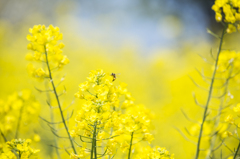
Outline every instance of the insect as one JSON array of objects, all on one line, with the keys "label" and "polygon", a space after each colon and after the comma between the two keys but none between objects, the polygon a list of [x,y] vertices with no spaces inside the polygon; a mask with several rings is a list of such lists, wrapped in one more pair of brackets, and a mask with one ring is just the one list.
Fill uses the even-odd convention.
[{"label": "insect", "polygon": [[[117,74],[115,73],[111,73],[111,75],[113,78],[112,82],[113,81],[115,81],[117,77],[116,78]],[[118,73],[118,75],[119,75],[119,74]]]}]

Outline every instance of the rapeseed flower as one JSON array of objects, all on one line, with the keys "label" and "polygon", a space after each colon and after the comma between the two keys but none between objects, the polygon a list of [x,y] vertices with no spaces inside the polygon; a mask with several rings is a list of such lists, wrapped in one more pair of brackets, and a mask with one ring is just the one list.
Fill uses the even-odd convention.
[{"label": "rapeseed flower", "polygon": [[[64,66],[69,63],[69,60],[66,55],[62,55],[62,50],[65,46],[62,42],[60,43],[57,41],[62,40],[63,35],[59,32],[59,28],[57,27],[53,27],[51,24],[48,28],[43,25],[35,25],[34,27],[29,29],[30,35],[27,36],[27,40],[30,42],[27,46],[27,50],[28,49],[34,52],[32,53],[28,53],[26,56],[26,60],[38,62],[43,62],[49,64],[52,70],[53,69],[60,69]],[[34,77],[39,79],[43,79],[49,76],[49,72],[47,70],[47,66],[36,68],[31,64],[29,64],[28,69],[29,74]]]},{"label": "rapeseed flower", "polygon": [[[220,22],[223,21],[228,24],[227,32],[230,33],[232,33],[240,30],[240,26],[239,21],[240,23],[240,1],[238,0],[215,0],[215,2],[212,8],[215,12],[215,17],[216,21]],[[223,18],[224,16],[224,20]]]}]

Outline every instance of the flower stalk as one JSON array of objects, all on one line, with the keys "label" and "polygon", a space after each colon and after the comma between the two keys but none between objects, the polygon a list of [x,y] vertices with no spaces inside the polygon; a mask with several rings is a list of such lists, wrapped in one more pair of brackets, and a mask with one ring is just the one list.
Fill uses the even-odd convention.
[{"label": "flower stalk", "polygon": [[128,159],[130,159],[132,149],[132,145],[134,132],[132,132],[131,135],[130,145],[129,148]]},{"label": "flower stalk", "polygon": [[52,85],[53,91],[58,104],[58,107],[61,115],[62,121],[64,125],[66,131],[68,135],[69,140],[71,144],[71,146],[75,154],[76,154],[76,150],[73,142],[69,132],[68,128],[66,124],[66,122],[64,118],[63,112],[61,106],[58,94],[57,93],[55,85],[53,80],[51,71],[48,60],[48,54],[46,48],[47,47],[44,47],[45,51],[45,55],[47,68],[49,73],[49,78]]},{"label": "flower stalk", "polygon": [[203,126],[205,122],[207,115],[207,113],[208,109],[212,94],[214,81],[215,81],[215,76],[217,69],[219,56],[221,52],[222,48],[223,39],[226,31],[226,27],[224,26],[220,40],[219,48],[217,54],[215,64],[214,70],[212,76],[210,85],[208,95],[207,100],[204,111],[203,116],[203,118],[201,124],[199,135],[197,145],[196,154],[195,159],[198,159],[199,155],[200,149],[201,140],[203,131]]},{"label": "flower stalk", "polygon": [[[50,106],[50,112],[51,122],[54,123],[54,115],[53,110]],[[56,150],[56,152],[58,159],[62,158],[60,156],[59,149],[58,148],[54,149]],[[51,98],[48,92],[46,94],[48,102],[51,103]],[[54,142],[55,146],[58,146],[57,138],[54,134]],[[48,84],[49,83],[45,82],[45,88],[48,88]],[[55,124],[52,125],[53,129],[55,129]]]},{"label": "flower stalk", "polygon": [[91,159],[97,159],[97,139],[96,141],[97,133],[97,120],[94,125],[94,127],[92,141],[91,155]]}]

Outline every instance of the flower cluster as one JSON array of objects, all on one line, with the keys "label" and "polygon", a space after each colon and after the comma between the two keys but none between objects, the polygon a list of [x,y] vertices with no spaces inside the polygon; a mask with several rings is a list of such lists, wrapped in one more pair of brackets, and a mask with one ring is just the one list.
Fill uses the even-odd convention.
[{"label": "flower cluster", "polygon": [[147,141],[150,143],[154,138],[152,134],[149,133],[149,128],[151,120],[150,119],[152,115],[151,114],[148,109],[147,109],[142,105],[137,105],[128,109],[125,113],[121,115],[121,122],[123,126],[124,124],[124,132],[130,133],[134,132],[135,133],[143,133],[144,136],[143,136],[142,140]]},{"label": "flower cluster", "polygon": [[[103,70],[95,70],[90,72],[89,77],[87,77],[87,81],[79,85],[79,91],[74,96],[81,99],[85,99],[87,101],[92,101],[96,103],[100,103],[97,105],[102,105],[104,109],[104,107],[114,108],[119,109],[119,107],[124,108],[126,108],[132,106],[134,100],[130,93],[128,92],[126,88],[127,84],[123,83],[122,83],[118,86],[113,86],[114,78],[111,74],[107,74],[103,72]],[[122,104],[120,106],[120,100],[118,99],[122,97],[126,97],[125,98]],[[92,89],[93,93],[90,92]]]},{"label": "flower cluster", "polygon": [[[77,97],[84,100],[82,107],[79,111],[75,120],[77,124],[76,128],[72,136],[79,135],[79,131],[84,130],[84,136],[90,136],[92,135],[90,131],[89,125],[95,126],[98,128],[110,128],[112,124],[109,119],[113,120],[119,116],[113,109],[119,109],[120,103],[119,97],[124,95],[128,92],[123,86],[115,87],[113,84],[113,77],[109,74],[104,73],[102,70],[97,70],[95,71],[91,71],[87,81],[79,85],[79,91],[74,95]],[[114,127],[118,127],[117,125]]]},{"label": "flower cluster", "polygon": [[[228,27],[227,32],[230,33],[235,32],[238,30],[240,30],[240,23],[239,25],[240,19],[240,1],[238,0],[215,0],[215,4],[212,7],[212,8],[215,12],[216,13],[215,17],[216,21],[221,22],[219,21],[225,20],[223,21],[227,23],[228,23]],[[224,16],[224,19],[223,18]]]},{"label": "flower cluster", "polygon": [[[62,43],[58,43],[59,40],[62,40],[62,33],[59,32],[59,28],[58,27],[54,27],[51,25],[47,28],[43,25],[36,25],[28,31],[32,34],[27,36],[27,40],[30,41],[30,42],[27,47],[30,50],[34,51],[33,53],[29,53],[26,55],[26,59],[30,61],[42,62],[47,63],[50,67],[52,69],[59,69],[63,67],[65,65],[69,63],[69,58],[68,60],[67,56],[62,54],[62,49],[65,45]],[[39,78],[41,79],[49,76],[49,71],[47,71],[47,68],[41,68],[43,67],[35,68],[32,64],[28,64],[28,72],[34,77]]]},{"label": "flower cluster", "polygon": [[31,140],[29,139],[13,139],[13,140],[6,142],[7,148],[0,152],[0,158],[3,159],[18,159],[16,158],[23,159],[29,159],[30,156],[35,156],[33,157],[38,158],[36,154],[36,153],[40,151],[39,149],[32,149],[30,146]]},{"label": "flower cluster", "polygon": [[[138,143],[141,141],[146,141],[150,144],[154,137],[149,131],[152,115],[149,110],[142,105],[134,105],[134,99],[128,91],[125,83],[120,83],[119,85],[115,85],[116,78],[112,72],[112,74],[103,72],[100,68],[99,70],[94,70],[89,73],[89,77],[87,77],[87,81],[83,83],[79,84],[79,91],[75,95],[75,97],[82,99],[83,103],[81,109],[79,110],[75,119],[77,125],[70,131],[71,137],[80,137],[81,141],[91,143],[95,146],[98,144],[100,144],[105,147],[105,155],[113,156],[116,152],[119,147],[124,152],[129,151],[133,148],[134,142]],[[78,154],[71,154],[71,158],[84,157],[90,153],[86,147],[82,146]]]},{"label": "flower cluster", "polygon": [[140,150],[140,153],[138,153],[136,158],[141,159],[174,159],[174,155],[169,153],[170,152],[165,149],[167,148],[157,146],[154,148],[148,147],[144,148],[141,152]]},{"label": "flower cluster", "polygon": [[[125,109],[133,105],[133,99],[131,95],[126,88],[127,85],[123,83],[115,87],[113,83],[115,78],[113,75],[105,73],[101,69],[95,70],[90,72],[89,77],[87,77],[87,81],[79,85],[79,91],[74,96],[83,100],[84,100],[82,107],[79,111],[75,119],[76,125],[74,129],[70,132],[72,137],[80,136],[84,139],[91,139],[95,137],[98,139],[98,143],[105,138],[111,138],[114,134],[115,136],[119,135],[123,133],[123,126],[120,118],[121,114],[121,110]],[[108,150],[107,154],[111,154],[116,144],[108,143]],[[121,104],[120,99],[124,100]],[[106,133],[105,131],[108,131],[112,133]]]},{"label": "flower cluster", "polygon": [[0,100],[0,117],[1,115],[0,122],[0,128],[6,136],[16,128],[17,122],[19,122],[19,117],[21,117],[21,122],[25,123],[25,125],[29,123],[34,121],[34,117],[36,117],[38,113],[40,108],[40,104],[36,101],[32,94],[30,90],[21,90],[23,91],[12,93],[14,94],[9,95],[7,100],[5,102],[4,100]]}]

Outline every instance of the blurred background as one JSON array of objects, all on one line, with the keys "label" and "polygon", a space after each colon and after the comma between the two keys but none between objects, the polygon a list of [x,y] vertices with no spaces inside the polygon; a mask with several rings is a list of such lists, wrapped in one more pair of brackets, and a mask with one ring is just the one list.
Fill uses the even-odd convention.
[{"label": "blurred background", "polygon": [[40,23],[60,25],[60,24],[69,29],[74,29],[75,33],[85,39],[99,44],[99,42],[113,46],[118,46],[124,43],[133,43],[141,46],[141,53],[146,55],[146,52],[159,48],[179,47],[179,41],[184,40],[192,41],[193,37],[209,38],[205,33],[206,27],[219,27],[214,20],[214,12],[210,10],[214,0],[149,0],[134,0],[130,2],[126,0],[106,1],[71,1],[57,0],[49,2],[50,1],[31,1],[25,0],[21,1],[9,0],[10,1],[4,0],[1,2],[1,8],[0,12],[1,20],[14,25],[18,29],[20,24],[31,25]]},{"label": "blurred background", "polygon": [[[0,70],[1,74],[0,83],[0,98],[4,99],[12,92],[30,88],[40,102],[45,96],[34,90],[34,86],[40,86],[39,82],[35,81],[27,74],[26,67],[28,63],[25,59],[28,43],[26,39],[29,28],[39,24],[58,26],[63,34],[63,42],[65,46],[63,53],[68,56],[70,63],[59,73],[59,77],[66,75],[65,85],[68,91],[64,102],[69,103],[78,89],[78,84],[85,81],[89,71],[101,68],[108,72],[120,73],[116,82],[124,82],[128,84],[128,88],[136,100],[135,103],[144,105],[155,113],[154,124],[155,128],[153,132],[155,139],[152,144],[165,147],[178,158],[192,158],[195,153],[195,145],[185,140],[175,128],[184,129],[184,127],[191,127],[193,124],[186,120],[181,112],[181,107],[188,114],[196,120],[200,120],[202,115],[202,109],[195,105],[192,92],[199,93],[200,102],[206,102],[206,93],[201,92],[191,81],[188,76],[189,75],[196,79],[201,79],[194,68],[206,69],[206,74],[211,75],[212,66],[204,62],[201,56],[213,62],[209,54],[211,47],[216,54],[218,41],[212,36],[206,33],[208,28],[218,34],[223,27],[215,21],[215,16],[210,7],[214,4],[214,0],[116,0],[112,1],[102,0],[94,0],[90,1],[78,0],[65,1],[61,0],[50,1],[46,0],[0,0]],[[230,49],[238,49],[237,43],[238,35],[229,35],[226,44]],[[46,138],[46,127],[39,126],[43,148]],[[44,100],[41,108],[47,107]],[[81,107],[75,101],[75,107]],[[42,153],[49,153],[43,149]]]}]

